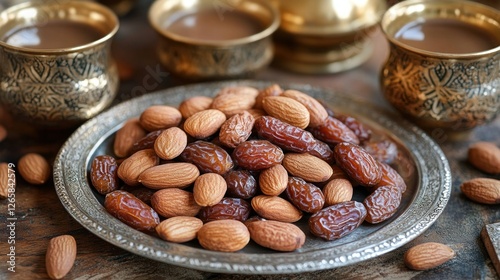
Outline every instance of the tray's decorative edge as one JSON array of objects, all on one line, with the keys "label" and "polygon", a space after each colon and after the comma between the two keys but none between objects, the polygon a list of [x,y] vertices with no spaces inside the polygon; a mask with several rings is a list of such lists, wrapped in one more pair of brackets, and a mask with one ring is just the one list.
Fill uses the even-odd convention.
[{"label": "tray's decorative edge", "polygon": [[[447,204],[451,191],[451,173],[445,155],[436,143],[422,131],[413,125],[403,120],[395,118],[394,120],[373,113],[371,117],[377,122],[393,130],[397,128],[396,134],[415,154],[416,160],[429,167],[421,173],[419,180],[426,184],[417,202],[419,207],[426,207],[425,211],[412,208],[399,219],[411,223],[402,228],[395,225],[386,227],[376,240],[377,245],[359,243],[354,251],[330,250],[300,254],[290,261],[290,255],[278,253],[273,259],[274,264],[269,262],[269,256],[240,256],[233,254],[229,260],[227,253],[205,252],[184,256],[174,247],[163,241],[150,241],[151,236],[141,233],[131,236],[118,235],[107,225],[99,224],[98,220],[109,216],[100,205],[82,210],[74,202],[83,199],[95,199],[86,191],[78,186],[80,182],[86,182],[86,168],[80,164],[88,159],[83,158],[91,150],[80,151],[79,147],[90,147],[94,144],[88,142],[92,135],[103,135],[131,116],[127,114],[127,107],[141,104],[145,107],[160,100],[167,100],[168,96],[184,91],[194,95],[209,88],[217,88],[237,84],[248,85],[262,88],[271,82],[245,81],[230,81],[188,86],[174,88],[143,96],[120,104],[82,125],[68,140],[59,151],[54,164],[54,183],[61,202],[70,214],[87,229],[101,238],[115,245],[142,256],[164,261],[171,264],[208,271],[219,272],[271,274],[305,272],[340,267],[375,257],[400,247],[424,232],[440,215]],[[314,96],[331,91],[306,85],[292,84],[283,86],[306,91]],[[356,98],[332,93],[332,98],[340,100],[352,100]],[[412,212],[418,210],[423,213],[419,218],[411,217]],[[402,234],[394,235],[392,231],[403,230]],[[117,116],[114,111],[126,112]],[[246,262],[259,260],[254,264]]]}]

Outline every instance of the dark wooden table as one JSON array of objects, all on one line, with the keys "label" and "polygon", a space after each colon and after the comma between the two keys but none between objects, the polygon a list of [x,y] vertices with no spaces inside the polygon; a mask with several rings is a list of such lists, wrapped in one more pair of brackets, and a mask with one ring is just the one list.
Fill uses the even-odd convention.
[{"label": "dark wooden table", "polygon": [[[131,254],[98,238],[74,221],[59,202],[52,181],[40,186],[30,185],[17,175],[15,218],[15,272],[8,271],[9,249],[7,242],[10,231],[7,227],[7,200],[0,201],[0,279],[42,279],[48,277],[45,270],[45,253],[49,239],[57,235],[70,234],[75,237],[78,247],[77,259],[66,279],[362,279],[492,279],[498,278],[480,237],[480,231],[486,224],[500,221],[500,206],[482,205],[469,201],[460,193],[459,186],[463,181],[477,177],[489,177],[468,165],[466,159],[467,147],[473,142],[481,140],[494,142],[500,145],[500,118],[493,122],[458,138],[435,131],[428,132],[445,152],[452,169],[453,187],[449,203],[441,216],[426,232],[408,244],[382,256],[343,268],[299,274],[274,276],[217,274],[179,267],[158,262]],[[151,80],[152,71],[163,71],[154,53],[156,36],[147,23],[146,12],[150,1],[141,1],[140,5],[130,14],[121,19],[121,29],[116,37],[113,51],[116,58],[126,71],[122,72],[124,79],[116,103],[146,93],[181,84],[169,75],[159,75]],[[359,96],[390,110],[379,89],[378,72],[387,54],[387,45],[379,30],[370,36],[376,48],[370,60],[356,69],[337,74],[323,75],[303,75],[291,73],[270,67],[258,75],[255,79],[274,81],[278,83],[305,83]],[[0,162],[16,163],[20,157],[29,152],[39,152],[52,163],[59,149],[72,131],[39,131],[27,125],[21,125],[0,110],[0,123],[7,127],[9,132],[7,139],[0,143]],[[410,246],[429,241],[441,242],[448,245],[456,251],[456,257],[442,266],[424,272],[408,270],[403,263],[403,254]],[[147,86],[144,79],[149,79]]]}]

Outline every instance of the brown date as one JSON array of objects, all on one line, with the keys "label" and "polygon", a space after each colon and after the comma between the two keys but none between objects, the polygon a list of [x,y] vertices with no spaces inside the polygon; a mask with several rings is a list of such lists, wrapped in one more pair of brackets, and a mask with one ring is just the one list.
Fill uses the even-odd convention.
[{"label": "brown date", "polygon": [[382,162],[379,162],[382,173],[382,177],[381,181],[373,188],[376,188],[384,186],[395,186],[400,189],[401,193],[405,192],[407,188],[405,181],[397,171],[387,164]]},{"label": "brown date", "polygon": [[312,234],[318,237],[328,240],[334,240],[342,237],[350,233],[360,226],[366,217],[367,211],[362,203],[355,201],[347,201],[327,207],[312,215],[309,219],[308,226]]},{"label": "brown date", "polygon": [[388,164],[392,164],[397,157],[398,153],[398,148],[396,144],[392,141],[388,139],[384,139],[379,141],[370,141],[363,144],[363,148],[377,160]]},{"label": "brown date", "polygon": [[328,117],[322,124],[314,128],[310,128],[310,132],[312,133],[314,137],[327,143],[328,144],[335,145],[341,142],[347,142],[355,144],[359,144],[359,140],[355,133],[339,120],[333,117]]},{"label": "brown date", "polygon": [[311,133],[303,129],[296,127],[271,116],[264,116],[256,120],[254,127],[261,138],[265,139],[282,148],[289,151],[303,153],[311,151],[314,147],[317,141]]},{"label": "brown date", "polygon": [[316,186],[312,184],[307,182],[301,178],[297,177],[289,177],[286,192],[288,199],[299,209],[305,212],[310,213],[315,213],[322,209],[325,203],[325,199],[321,189]]},{"label": "brown date", "polygon": [[364,203],[367,213],[365,220],[370,223],[374,224],[382,222],[386,220],[392,216],[397,210],[401,202],[402,195],[400,189],[394,186],[383,186],[378,188],[363,201],[363,205]]},{"label": "brown date", "polygon": [[352,131],[353,131],[358,138],[361,143],[368,141],[371,137],[372,133],[372,131],[368,128],[361,122],[355,118],[351,116],[337,113],[333,116],[339,120],[345,125]]},{"label": "brown date", "polygon": [[333,152],[329,145],[319,140],[316,140],[316,142],[308,153],[321,159],[325,161],[330,164],[334,163],[334,159]]},{"label": "brown date", "polygon": [[94,158],[92,162],[91,167],[90,175],[92,184],[97,191],[101,194],[106,194],[118,189],[118,183],[119,179],[117,173],[118,166],[116,161],[114,157],[107,155],[99,155]]},{"label": "brown date", "polygon": [[160,221],[159,217],[155,210],[133,195],[123,190],[116,190],[105,195],[104,207],[110,214],[136,230],[148,232],[153,232]]},{"label": "brown date", "polygon": [[216,173],[220,175],[224,174],[228,171],[233,168],[234,163],[230,155],[222,148],[210,142],[200,140],[195,142],[188,144],[180,156],[180,159],[186,162],[192,163],[198,167],[202,173]]},{"label": "brown date", "polygon": [[382,177],[382,172],[378,162],[368,153],[361,147],[355,144],[344,142],[337,144],[334,148],[334,156],[337,164],[349,177],[362,186],[371,187],[377,185],[380,181]]},{"label": "brown date", "polygon": [[220,129],[219,136],[219,141],[224,145],[231,148],[234,148],[245,141],[250,137],[255,120],[253,116],[247,111],[243,111],[243,112],[232,116],[223,123]]},{"label": "brown date", "polygon": [[226,195],[230,197],[240,198],[244,199],[248,199],[254,196],[257,192],[258,187],[256,179],[252,175],[249,171],[243,170],[230,170],[223,176],[227,184],[227,191]]},{"label": "brown date", "polygon": [[238,220],[242,222],[246,221],[250,215],[251,209],[250,203],[242,199],[238,198],[229,198],[227,197],[222,199],[219,203],[215,204],[215,205],[202,208],[198,214],[198,217],[205,223],[216,220],[229,219]]},{"label": "brown date", "polygon": [[252,170],[260,170],[272,167],[273,166],[282,162],[284,155],[282,149],[277,146],[266,140],[248,140],[239,145],[233,150],[232,157],[236,164],[241,167],[245,169]]},{"label": "brown date", "polygon": [[145,136],[133,144],[130,150],[129,154],[131,155],[140,150],[148,149],[152,149],[154,148],[154,144],[159,135],[163,132],[163,129],[159,130],[158,130],[150,132]]}]

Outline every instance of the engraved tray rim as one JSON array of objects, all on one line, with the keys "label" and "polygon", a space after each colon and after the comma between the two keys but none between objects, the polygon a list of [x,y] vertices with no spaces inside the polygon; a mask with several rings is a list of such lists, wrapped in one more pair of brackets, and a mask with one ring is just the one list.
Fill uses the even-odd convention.
[{"label": "engraved tray rim", "polygon": [[362,111],[362,115],[385,129],[403,143],[411,154],[417,169],[418,190],[403,213],[398,217],[383,226],[375,233],[358,240],[332,247],[319,248],[301,252],[259,254],[255,253],[227,253],[210,251],[181,244],[174,244],[132,229],[108,214],[93,194],[87,179],[87,166],[91,156],[106,137],[111,136],[128,118],[136,116],[150,104],[179,104],[181,100],[193,95],[214,95],[217,89],[227,86],[244,85],[262,88],[275,83],[270,81],[236,80],[230,81],[202,83],[165,89],[128,100],[109,109],[83,124],[74,132],[62,146],[55,159],[53,172],[55,189],[61,202],[69,214],[87,230],[108,242],[129,252],[161,262],[199,270],[222,273],[257,274],[274,274],[295,273],[336,268],[353,264],[382,255],[402,246],[417,237],[433,224],[443,211],[450,197],[452,181],[449,164],[442,150],[424,131],[400,117],[353,96],[338,93],[333,90],[304,84],[278,83],[284,88],[291,88],[303,91],[346,109]]}]

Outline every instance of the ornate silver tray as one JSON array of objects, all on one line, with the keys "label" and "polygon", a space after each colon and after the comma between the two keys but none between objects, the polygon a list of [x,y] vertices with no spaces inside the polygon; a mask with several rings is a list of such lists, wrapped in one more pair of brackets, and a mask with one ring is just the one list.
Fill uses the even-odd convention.
[{"label": "ornate silver tray", "polygon": [[130,228],[107,213],[102,205],[103,197],[93,190],[89,183],[88,173],[91,160],[98,154],[112,154],[112,143],[115,133],[127,119],[138,115],[151,104],[164,104],[177,105],[187,97],[198,95],[212,96],[222,87],[239,84],[262,88],[269,86],[270,82],[240,80],[236,81],[208,83],[173,88],[135,98],[118,105],[90,120],[77,129],[60,150],[54,163],[54,181],[56,190],[61,202],[72,217],[92,233],[112,244],[138,255],[166,263],[212,272],[248,274],[269,274],[292,273],[328,269],[349,265],[387,253],[411,241],[432,225],[445,208],[451,192],[451,172],[446,158],[439,146],[420,129],[398,117],[350,96],[306,85],[292,84],[280,85],[284,88],[298,89],[326,102],[334,109],[355,116],[373,129],[376,135],[388,137],[397,143],[400,151],[395,166],[405,179],[408,187],[399,210],[391,219],[376,225],[364,224],[352,233],[336,241],[324,241],[309,234],[307,227],[307,216],[297,223],[307,235],[307,241],[301,249],[290,253],[280,253],[260,247],[252,242],[237,253],[223,253],[204,250],[196,241],[184,244],[173,244]]}]

